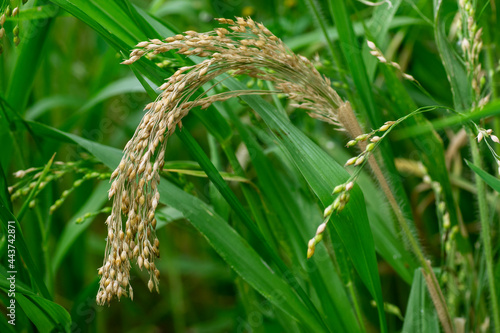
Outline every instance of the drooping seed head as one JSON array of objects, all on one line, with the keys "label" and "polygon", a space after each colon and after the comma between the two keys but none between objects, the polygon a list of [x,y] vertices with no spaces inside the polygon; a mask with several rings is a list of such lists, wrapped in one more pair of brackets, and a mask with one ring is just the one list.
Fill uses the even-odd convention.
[{"label": "drooping seed head", "polygon": [[[342,100],[326,77],[322,76],[308,59],[294,53],[278,38],[271,33],[265,26],[250,19],[237,18],[236,22],[229,19],[218,19],[219,23],[229,25],[204,33],[189,31],[161,40],[155,39],[138,43],[124,64],[131,64],[143,57],[174,51],[185,56],[195,56],[208,58],[197,64],[180,68],[160,87],[162,91],[157,100],[145,106],[146,112],[131,140],[126,144],[121,162],[112,174],[113,181],[109,193],[114,205],[107,221],[108,235],[103,272],[104,276],[111,269],[115,269],[127,283],[121,287],[108,289],[102,278],[97,298],[99,305],[108,302],[115,297],[126,295],[132,298],[133,294],[129,281],[130,260],[135,259],[139,268],[145,267],[150,275],[148,289],[158,288],[159,273],[153,261],[159,255],[159,243],[154,232],[157,224],[154,214],[160,202],[157,188],[163,166],[166,146],[168,139],[182,123],[182,119],[195,107],[207,108],[215,102],[220,102],[245,94],[285,94],[293,101],[291,105],[306,110],[310,116],[333,124],[339,129],[349,128],[338,116],[341,111],[351,107],[349,103]],[[232,76],[245,75],[260,82],[269,81],[274,85],[273,90],[227,91],[210,95],[206,92],[199,94],[200,87],[224,74]],[[215,81],[215,86],[222,81]]]}]

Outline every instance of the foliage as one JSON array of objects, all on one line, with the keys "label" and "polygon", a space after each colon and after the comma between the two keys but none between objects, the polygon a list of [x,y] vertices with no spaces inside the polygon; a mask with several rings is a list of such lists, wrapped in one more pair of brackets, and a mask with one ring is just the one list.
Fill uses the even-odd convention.
[{"label": "foliage", "polygon": [[[494,2],[389,1],[243,0],[134,1],[130,0],[12,0],[0,4],[0,158],[0,301],[4,315],[9,313],[12,270],[16,272],[16,327],[9,325],[10,316],[0,316],[0,331],[45,332],[157,331],[190,332],[411,332],[494,331],[500,324],[498,284],[499,160],[499,71],[500,13]],[[161,256],[154,264],[160,275],[157,295],[148,274],[131,261],[130,284],[134,287],[133,300],[125,298],[102,307],[95,303],[99,285],[98,268],[102,266],[112,202],[107,200],[110,174],[119,166],[124,146],[134,134],[147,104],[158,97],[157,89],[180,68],[201,63],[207,55],[191,56],[173,51],[151,54],[120,65],[138,43],[173,36],[184,31],[209,32],[220,26],[214,18],[250,17],[263,24],[295,53],[308,58],[329,85],[355,112],[349,119],[330,119],[336,126],[314,119],[291,102],[295,97],[279,83],[229,72],[215,88],[212,80],[196,89],[196,94],[232,94],[236,97],[191,110],[177,127],[173,125],[158,186],[160,202],[154,218]]]}]

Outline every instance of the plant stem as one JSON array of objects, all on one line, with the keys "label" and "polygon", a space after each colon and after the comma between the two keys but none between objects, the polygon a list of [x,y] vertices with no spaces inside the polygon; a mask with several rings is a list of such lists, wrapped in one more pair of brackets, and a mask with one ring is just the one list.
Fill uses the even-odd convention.
[{"label": "plant stem", "polygon": [[[409,242],[412,250],[416,256],[422,267],[424,277],[426,281],[429,293],[436,309],[440,321],[444,331],[448,333],[454,332],[453,326],[445,300],[434,272],[428,260],[426,260],[418,242],[414,236],[405,218],[401,212],[395,199],[391,191],[386,194],[394,211],[403,233]],[[382,181],[388,188],[388,184],[383,177]]]},{"label": "plant stem", "polygon": [[[494,277],[493,261],[490,226],[488,216],[488,210],[486,198],[486,191],[484,183],[479,175],[475,174],[475,179],[477,191],[477,199],[478,203],[482,237],[486,262],[486,267],[490,297],[492,304],[493,320],[495,329],[500,329],[500,319],[497,295]],[[481,167],[481,159],[478,144],[473,133],[470,133],[469,138],[473,162],[476,166]]]}]

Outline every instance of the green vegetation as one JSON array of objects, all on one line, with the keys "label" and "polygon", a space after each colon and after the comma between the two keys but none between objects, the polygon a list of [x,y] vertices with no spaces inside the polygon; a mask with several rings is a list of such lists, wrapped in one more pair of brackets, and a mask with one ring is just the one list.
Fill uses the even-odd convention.
[{"label": "green vegetation", "polygon": [[0,2],[0,287],[0,332],[492,332],[500,329],[499,288],[500,143],[500,79],[500,10],[494,1],[386,1],[378,3],[353,0],[217,0],[155,1],[125,0],[21,0]]}]

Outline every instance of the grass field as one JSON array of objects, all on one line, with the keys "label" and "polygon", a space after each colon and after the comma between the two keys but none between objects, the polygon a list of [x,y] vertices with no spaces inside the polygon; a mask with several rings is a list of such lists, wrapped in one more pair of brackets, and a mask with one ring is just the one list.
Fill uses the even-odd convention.
[{"label": "grass field", "polygon": [[494,332],[500,330],[499,288],[500,156],[500,10],[498,1],[358,0],[107,0],[21,0],[0,2],[0,304],[0,332],[449,332]]}]

